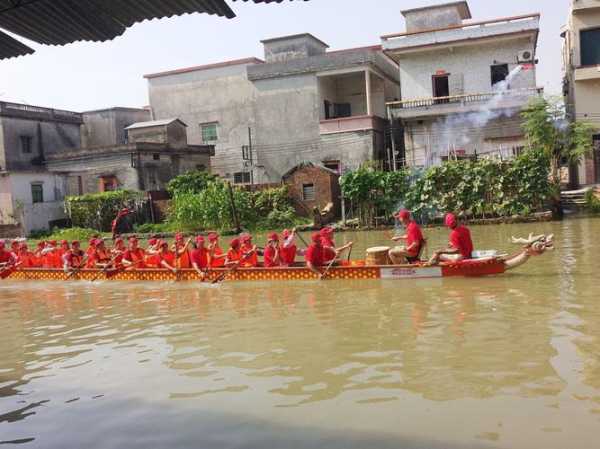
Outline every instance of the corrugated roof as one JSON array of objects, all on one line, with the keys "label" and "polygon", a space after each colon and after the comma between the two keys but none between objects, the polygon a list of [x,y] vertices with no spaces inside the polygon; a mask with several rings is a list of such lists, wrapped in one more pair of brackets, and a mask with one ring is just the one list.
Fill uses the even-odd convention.
[{"label": "corrugated roof", "polygon": [[144,128],[159,126],[165,126],[177,121],[178,121],[187,127],[187,126],[184,122],[177,118],[170,118],[166,119],[158,120],[142,122],[135,123],[125,128],[126,130]]},{"label": "corrugated roof", "polygon": [[[104,41],[112,39],[124,33],[126,29],[135,23],[157,18],[169,17],[198,12],[233,18],[235,14],[224,0],[21,0],[17,2],[13,0],[0,0],[0,28],[4,29],[39,43],[51,45],[63,45],[78,41]],[[17,45],[15,40],[2,33],[0,37],[0,59],[31,53],[31,49],[23,45]],[[256,3],[280,3],[285,0],[250,0]]]}]

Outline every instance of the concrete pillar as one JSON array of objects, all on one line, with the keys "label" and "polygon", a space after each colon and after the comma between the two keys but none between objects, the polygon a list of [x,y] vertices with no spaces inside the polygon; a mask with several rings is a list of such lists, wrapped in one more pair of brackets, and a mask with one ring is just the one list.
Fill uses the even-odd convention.
[{"label": "concrete pillar", "polygon": [[367,115],[370,116],[372,115],[371,96],[371,83],[370,70],[365,70],[366,93]]}]

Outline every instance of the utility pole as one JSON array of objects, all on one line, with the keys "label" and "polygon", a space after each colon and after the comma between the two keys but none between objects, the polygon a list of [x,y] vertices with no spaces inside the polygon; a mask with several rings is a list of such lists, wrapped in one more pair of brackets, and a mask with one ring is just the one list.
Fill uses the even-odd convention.
[{"label": "utility pole", "polygon": [[392,171],[397,171],[396,151],[395,136],[395,131],[393,115],[390,106],[387,107],[388,118],[390,126],[392,153],[392,165],[393,163]]},{"label": "utility pole", "polygon": [[250,170],[250,175],[251,185],[254,186],[254,172],[253,174],[254,166],[253,156],[252,137],[252,132],[251,127],[248,127],[248,132],[249,150]]},{"label": "utility pole", "polygon": [[229,196],[231,207],[232,220],[234,224],[236,227],[236,232],[240,234],[241,230],[239,218],[235,204],[233,190],[233,188],[230,182],[227,182],[227,184]]}]

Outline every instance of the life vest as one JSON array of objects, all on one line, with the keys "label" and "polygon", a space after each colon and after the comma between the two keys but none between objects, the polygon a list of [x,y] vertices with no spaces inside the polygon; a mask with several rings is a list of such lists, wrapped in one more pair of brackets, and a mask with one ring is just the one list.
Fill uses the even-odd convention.
[{"label": "life vest", "polygon": [[215,246],[213,250],[213,257],[210,258],[210,263],[212,268],[219,268],[223,267],[225,263],[225,259],[222,257],[218,257],[217,259],[217,256],[221,256],[224,254],[222,250],[219,246]]},{"label": "life vest", "polygon": [[124,256],[127,260],[131,262],[136,269],[141,269],[146,268],[146,263],[145,259],[146,259],[144,250],[140,248],[136,248],[135,250],[128,249],[130,250],[125,251]]},{"label": "life vest", "polygon": [[[175,263],[175,253],[174,253],[170,251],[165,251],[167,252],[162,252],[159,254],[160,262],[164,261],[168,263],[171,267],[174,267]],[[164,268],[161,263],[160,268]]]},{"label": "life vest", "polygon": [[67,263],[69,268],[80,268],[82,263],[85,256],[85,252],[81,250],[77,251],[70,250],[67,254],[66,259],[67,259]]},{"label": "life vest", "polygon": [[241,245],[241,254],[242,254],[241,258],[243,259],[242,266],[247,268],[256,267],[258,264],[258,255],[256,251],[252,252],[252,254],[248,255],[247,254],[254,250],[254,245]]},{"label": "life vest", "polygon": [[[189,251],[186,249],[183,253],[178,256],[178,258],[176,255],[177,264],[177,268],[180,269],[187,269],[191,268],[191,263]],[[183,248],[183,245],[176,245],[176,250],[179,251]]]}]

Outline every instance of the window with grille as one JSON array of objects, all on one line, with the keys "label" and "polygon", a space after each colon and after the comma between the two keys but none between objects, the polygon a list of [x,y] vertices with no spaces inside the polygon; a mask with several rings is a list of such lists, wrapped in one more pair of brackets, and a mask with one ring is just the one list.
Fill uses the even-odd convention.
[{"label": "window with grille", "polygon": [[238,172],[234,173],[234,183],[237,184],[249,184],[251,181],[251,177],[249,172]]},{"label": "window with grille", "polygon": [[581,50],[581,66],[587,66],[600,65],[600,28],[594,28],[596,29],[583,30],[580,32]]},{"label": "window with grille", "polygon": [[302,197],[304,201],[315,201],[316,196],[315,192],[315,188],[314,184],[303,184],[302,189]]},{"label": "window with grille", "polygon": [[41,184],[32,184],[31,187],[32,203],[44,203],[43,185]]},{"label": "window with grille", "polygon": [[20,140],[22,153],[27,154],[33,153],[32,152],[32,140],[33,140],[31,136],[20,136]]},{"label": "window with grille", "polygon": [[207,123],[205,124],[200,124],[201,128],[202,140],[205,143],[209,143],[214,142],[218,140],[217,123]]}]

